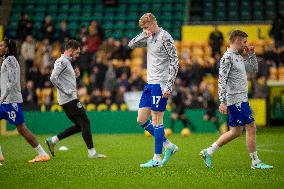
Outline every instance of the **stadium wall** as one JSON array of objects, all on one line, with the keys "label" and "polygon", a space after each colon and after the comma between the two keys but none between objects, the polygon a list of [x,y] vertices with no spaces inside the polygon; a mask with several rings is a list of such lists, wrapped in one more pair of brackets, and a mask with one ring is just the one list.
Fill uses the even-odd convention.
[{"label": "stadium wall", "polygon": [[[228,42],[229,36],[232,30],[237,29],[243,30],[247,33],[249,37],[249,41],[268,40],[270,40],[269,33],[271,26],[270,24],[241,24],[237,25],[218,25],[218,29],[223,33],[225,41]],[[210,33],[214,30],[213,26],[203,25],[184,25],[182,28],[182,41],[195,42],[208,42],[208,40]]]},{"label": "stadium wall", "polygon": [[[98,134],[118,134],[127,133],[125,134],[134,133],[144,133],[140,126],[136,122],[137,112],[128,111],[126,112],[121,111],[113,112],[108,111],[102,112],[98,112],[95,111],[91,112],[87,112],[89,118],[91,123],[92,132]],[[70,126],[71,126],[71,123],[63,112],[25,112],[25,119],[26,123],[33,133],[38,134],[44,134],[57,133]],[[186,113],[192,123],[193,122],[196,126],[196,133],[212,133],[216,132],[215,126],[211,122],[203,121],[204,110],[188,110]],[[1,135],[16,135],[17,133],[14,126],[10,125],[3,119],[1,122]],[[166,127],[170,126],[170,112],[165,112],[165,118],[164,122]],[[175,131],[180,132],[182,128],[181,122],[177,122],[175,125]]]}]

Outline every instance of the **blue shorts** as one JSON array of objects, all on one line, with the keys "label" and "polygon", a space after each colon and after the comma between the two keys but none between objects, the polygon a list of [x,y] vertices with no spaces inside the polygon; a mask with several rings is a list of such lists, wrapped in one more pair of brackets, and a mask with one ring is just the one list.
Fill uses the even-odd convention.
[{"label": "blue shorts", "polygon": [[160,111],[162,112],[166,110],[166,107],[168,98],[162,98],[163,94],[162,91],[160,84],[146,84],[140,100],[139,107],[140,108],[145,108],[147,107],[154,111]]},{"label": "blue shorts", "polygon": [[24,117],[22,103],[13,103],[11,104],[1,104],[0,107],[0,119],[4,119],[8,121],[9,124],[18,125],[24,123]]},{"label": "blue shorts", "polygon": [[244,102],[240,103],[228,106],[229,115],[228,122],[228,126],[236,127],[237,126],[246,126],[244,125],[249,124],[253,122],[254,122],[254,118],[250,107],[248,102]]}]

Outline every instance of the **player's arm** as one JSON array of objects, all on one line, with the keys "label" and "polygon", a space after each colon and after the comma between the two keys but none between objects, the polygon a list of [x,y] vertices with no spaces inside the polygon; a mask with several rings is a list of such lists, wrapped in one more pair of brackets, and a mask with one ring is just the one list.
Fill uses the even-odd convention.
[{"label": "player's arm", "polygon": [[145,47],[147,46],[147,35],[144,31],[138,35],[131,40],[128,45],[131,49]]},{"label": "player's arm", "polygon": [[70,89],[67,89],[63,86],[59,80],[59,78],[62,73],[67,67],[66,63],[65,63],[61,61],[59,62],[55,62],[54,67],[54,68],[51,75],[50,80],[56,88],[62,92],[67,95],[72,95],[73,93],[74,92]]},{"label": "player's arm", "polygon": [[173,39],[170,37],[166,37],[168,38],[163,39],[163,46],[165,50],[167,55],[170,62],[169,69],[169,77],[166,84],[165,90],[168,94],[169,92],[168,97],[172,90],[178,71],[179,67],[179,62],[177,54],[177,51],[175,47]]},{"label": "player's arm", "polygon": [[0,103],[2,104],[10,93],[11,89],[16,85],[17,81],[16,81],[17,79],[15,78],[17,78],[15,66],[13,66],[13,62],[12,61],[8,59],[9,60],[5,60],[3,63],[7,70],[8,74],[8,79],[6,85],[6,90],[1,99],[0,98]]},{"label": "player's arm", "polygon": [[254,53],[250,53],[249,52],[248,57],[246,57],[244,61],[246,70],[248,72],[258,72],[258,67],[257,58],[255,54]]},{"label": "player's arm", "polygon": [[245,66],[247,72],[258,72],[258,67],[257,58],[254,51],[254,47],[252,46],[246,46],[246,50],[248,54],[248,56],[244,58],[244,62]]},{"label": "player's arm", "polygon": [[219,99],[221,103],[226,104],[226,98],[227,90],[226,92],[228,77],[232,64],[231,61],[231,58],[228,56],[223,56],[220,62],[219,74],[218,83],[218,93]]}]

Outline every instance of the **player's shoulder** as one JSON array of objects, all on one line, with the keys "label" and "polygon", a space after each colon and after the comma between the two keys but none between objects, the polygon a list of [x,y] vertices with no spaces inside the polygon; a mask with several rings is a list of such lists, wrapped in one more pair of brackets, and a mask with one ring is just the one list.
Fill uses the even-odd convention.
[{"label": "player's shoulder", "polygon": [[13,67],[17,66],[18,61],[17,60],[14,56],[9,56],[5,58],[3,62],[3,64],[8,65]]},{"label": "player's shoulder", "polygon": [[68,61],[67,59],[62,56],[60,57],[55,61],[55,65],[65,65],[63,66],[67,65]]},{"label": "player's shoulder", "polygon": [[225,53],[224,53],[222,58],[225,59],[227,59],[231,61],[233,59],[234,53],[228,49]]},{"label": "player's shoulder", "polygon": [[163,42],[170,41],[170,42],[174,42],[174,41],[171,35],[170,34],[170,33],[165,30],[161,28],[162,32],[161,30],[161,38]]}]

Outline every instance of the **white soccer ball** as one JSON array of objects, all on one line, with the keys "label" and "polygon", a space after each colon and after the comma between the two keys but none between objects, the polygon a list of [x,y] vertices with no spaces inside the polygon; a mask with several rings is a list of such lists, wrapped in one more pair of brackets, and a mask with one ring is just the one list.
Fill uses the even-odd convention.
[{"label": "white soccer ball", "polygon": [[67,151],[69,149],[65,146],[62,146],[58,148],[60,149],[58,150],[63,151]]}]

